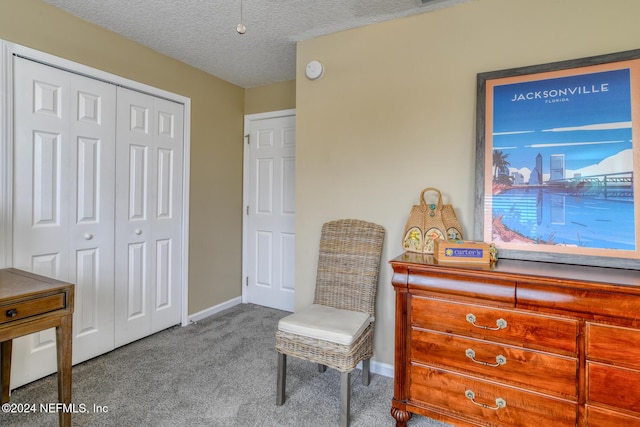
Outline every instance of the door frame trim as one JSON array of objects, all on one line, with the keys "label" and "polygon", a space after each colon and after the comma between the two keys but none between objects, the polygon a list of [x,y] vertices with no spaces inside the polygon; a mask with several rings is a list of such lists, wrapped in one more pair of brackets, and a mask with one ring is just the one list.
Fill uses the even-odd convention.
[{"label": "door frame trim", "polygon": [[184,106],[183,149],[183,182],[182,187],[183,197],[181,230],[182,244],[181,262],[182,270],[182,291],[181,324],[186,327],[189,323],[188,311],[189,207],[190,145],[190,132],[191,102],[189,98],[84,65],[53,55],[0,39],[0,130],[0,164],[0,203],[6,208],[0,211],[0,268],[12,267],[13,227],[13,98],[13,55],[18,56],[71,72],[179,103]]},{"label": "door frame trim", "polygon": [[246,207],[249,205],[248,190],[248,161],[249,161],[247,140],[251,123],[254,121],[284,117],[296,116],[296,108],[245,115],[244,119],[243,146],[243,184],[242,225],[242,264],[241,289],[242,303],[248,303],[248,298],[246,282],[248,277],[247,267],[248,259],[248,224]]}]

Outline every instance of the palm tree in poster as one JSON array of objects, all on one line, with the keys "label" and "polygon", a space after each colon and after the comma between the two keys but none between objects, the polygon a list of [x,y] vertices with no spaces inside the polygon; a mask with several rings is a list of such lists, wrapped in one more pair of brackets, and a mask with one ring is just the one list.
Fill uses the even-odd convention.
[{"label": "palm tree in poster", "polygon": [[506,184],[511,184],[512,182],[508,172],[508,167],[510,164],[508,160],[509,154],[505,154],[500,150],[494,150],[493,153],[494,182]]}]

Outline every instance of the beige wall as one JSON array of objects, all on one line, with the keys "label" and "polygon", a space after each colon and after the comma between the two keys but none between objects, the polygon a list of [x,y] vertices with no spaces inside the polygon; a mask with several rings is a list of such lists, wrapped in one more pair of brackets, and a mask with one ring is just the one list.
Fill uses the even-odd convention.
[{"label": "beige wall", "polygon": [[252,114],[275,111],[293,109],[295,108],[295,102],[296,94],[295,90],[296,82],[294,80],[248,89],[245,92],[245,114]]},{"label": "beige wall", "polygon": [[[383,363],[393,363],[394,293],[390,284],[391,270],[386,261],[401,253],[401,234],[411,206],[416,202],[422,187],[434,186],[442,190],[445,200],[453,203],[467,236],[471,237],[474,225],[475,115],[476,73],[589,56],[639,48],[640,32],[640,3],[636,0],[537,0],[474,0],[454,7],[305,41],[298,44],[296,101],[297,115],[297,144],[296,307],[312,301],[319,232],[322,222],[341,217],[356,217],[380,223],[387,231],[377,308],[376,352],[374,358]],[[323,78],[310,82],[303,75],[305,64],[312,59],[320,60],[326,66]]]},{"label": "beige wall", "polygon": [[244,106],[244,89],[219,79],[74,17],[39,0],[1,0],[0,5],[0,38],[191,98],[191,145],[189,262],[189,313],[193,314],[241,295],[242,141]]}]

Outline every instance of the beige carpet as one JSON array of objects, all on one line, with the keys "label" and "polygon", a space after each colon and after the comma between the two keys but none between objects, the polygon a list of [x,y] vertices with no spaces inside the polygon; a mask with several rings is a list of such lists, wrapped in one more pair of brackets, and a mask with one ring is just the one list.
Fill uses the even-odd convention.
[{"label": "beige carpet", "polygon": [[[254,305],[240,305],[186,327],[174,327],[73,367],[73,400],[77,412],[72,415],[72,426],[116,426],[120,427],[199,426],[323,427],[338,425],[339,399],[339,373],[330,369],[323,373],[318,372],[315,364],[288,357],[286,404],[280,407],[275,405],[276,370],[275,335],[277,320],[289,313]],[[389,413],[393,389],[393,379],[374,374],[368,387],[362,385],[360,371],[352,373],[351,427],[395,426],[395,421]],[[57,402],[57,384],[55,374],[12,391],[11,403],[26,405],[35,413],[0,413],[0,426],[57,426],[57,413],[45,413],[41,407]],[[441,427],[446,425],[416,415],[409,423],[410,427]]]}]

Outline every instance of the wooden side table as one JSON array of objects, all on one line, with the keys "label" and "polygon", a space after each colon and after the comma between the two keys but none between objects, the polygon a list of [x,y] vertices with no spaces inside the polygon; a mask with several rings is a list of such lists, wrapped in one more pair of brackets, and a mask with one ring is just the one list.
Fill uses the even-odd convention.
[{"label": "wooden side table", "polygon": [[[71,403],[72,341],[72,319],[74,304],[74,285],[17,269],[0,269],[0,304],[1,402],[5,403],[9,401],[12,340],[15,338],[55,327],[56,331],[58,387],[59,401],[69,408]],[[67,427],[71,426],[71,411],[61,410],[59,414],[59,425]]]}]

